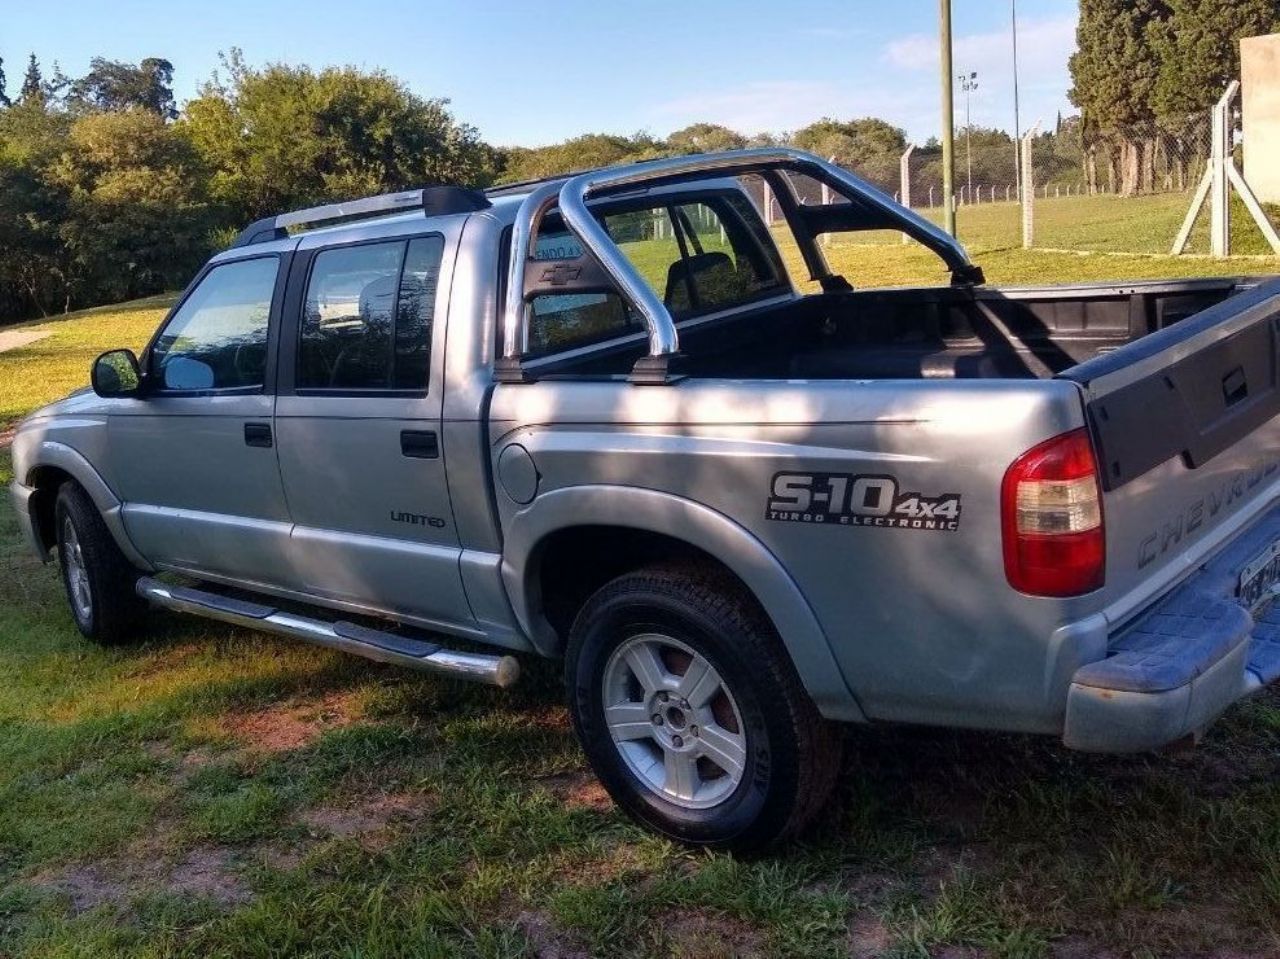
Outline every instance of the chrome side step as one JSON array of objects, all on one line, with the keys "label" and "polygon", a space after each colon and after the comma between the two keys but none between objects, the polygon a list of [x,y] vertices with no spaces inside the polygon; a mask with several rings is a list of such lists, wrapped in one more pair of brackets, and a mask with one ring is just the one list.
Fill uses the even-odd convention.
[{"label": "chrome side step", "polygon": [[329,623],[279,610],[270,606],[223,596],[193,588],[168,585],[150,577],[141,577],[135,589],[140,597],[160,607],[289,637],[377,661],[484,683],[504,688],[512,686],[519,677],[519,663],[513,656],[474,654],[449,650],[429,641],[412,639],[346,622]]}]

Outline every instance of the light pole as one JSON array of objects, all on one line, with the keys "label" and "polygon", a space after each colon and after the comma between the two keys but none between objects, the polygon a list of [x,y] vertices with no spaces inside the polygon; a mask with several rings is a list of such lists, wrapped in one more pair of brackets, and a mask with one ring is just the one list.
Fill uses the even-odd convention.
[{"label": "light pole", "polygon": [[1022,200],[1022,158],[1019,95],[1019,85],[1016,0],[1011,0],[1012,32],[1013,62],[1013,82],[1015,125],[1015,135],[1014,139],[1015,153],[1015,174],[1017,181],[1018,199]]},{"label": "light pole", "polygon": [[942,129],[943,169],[942,200],[944,207],[944,227],[949,234],[956,236],[956,224],[954,194],[954,95],[952,77],[953,60],[952,49],[951,0],[940,0],[940,40],[943,119]]},{"label": "light pole", "polygon": [[968,184],[967,193],[971,201],[973,189],[972,173],[971,127],[970,94],[978,88],[978,75],[975,71],[968,74],[961,74],[957,78],[965,95],[966,111],[966,146],[967,180]]}]

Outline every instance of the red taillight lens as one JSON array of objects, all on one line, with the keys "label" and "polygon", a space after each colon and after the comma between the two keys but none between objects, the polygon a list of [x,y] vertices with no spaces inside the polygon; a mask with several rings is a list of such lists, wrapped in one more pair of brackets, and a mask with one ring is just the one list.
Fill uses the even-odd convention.
[{"label": "red taillight lens", "polygon": [[1079,595],[1102,587],[1105,576],[1105,535],[1096,460],[1087,431],[1080,429],[1054,438],[1027,451],[1008,468],[1002,484],[1002,516],[1004,557],[1007,580],[1016,590],[1033,595],[1059,597]]}]

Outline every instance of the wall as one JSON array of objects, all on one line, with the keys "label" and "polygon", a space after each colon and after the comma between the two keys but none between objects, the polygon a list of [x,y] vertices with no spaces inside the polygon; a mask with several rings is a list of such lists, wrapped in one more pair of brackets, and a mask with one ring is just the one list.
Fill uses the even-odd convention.
[{"label": "wall", "polygon": [[1244,146],[1244,177],[1262,202],[1280,203],[1280,34],[1273,34],[1241,40]]}]

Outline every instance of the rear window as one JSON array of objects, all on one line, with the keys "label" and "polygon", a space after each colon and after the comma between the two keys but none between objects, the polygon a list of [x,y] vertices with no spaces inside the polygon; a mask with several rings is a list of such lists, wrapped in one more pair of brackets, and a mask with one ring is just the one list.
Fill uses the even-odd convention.
[{"label": "rear window", "polygon": [[297,383],[301,389],[426,391],[428,384],[435,300],[444,241],[436,234],[407,241],[401,240],[322,250],[316,254],[309,281],[300,332]]},{"label": "rear window", "polygon": [[[776,249],[749,200],[738,193],[721,193],[675,198],[661,206],[628,207],[599,214],[600,221],[619,248],[677,321],[734,308],[791,289]],[[643,330],[641,319],[629,310],[620,296],[612,292],[539,295],[533,299],[528,344],[532,354],[557,352]],[[550,218],[539,234],[534,255],[539,260],[571,259],[583,254],[579,242],[564,228]]]}]

